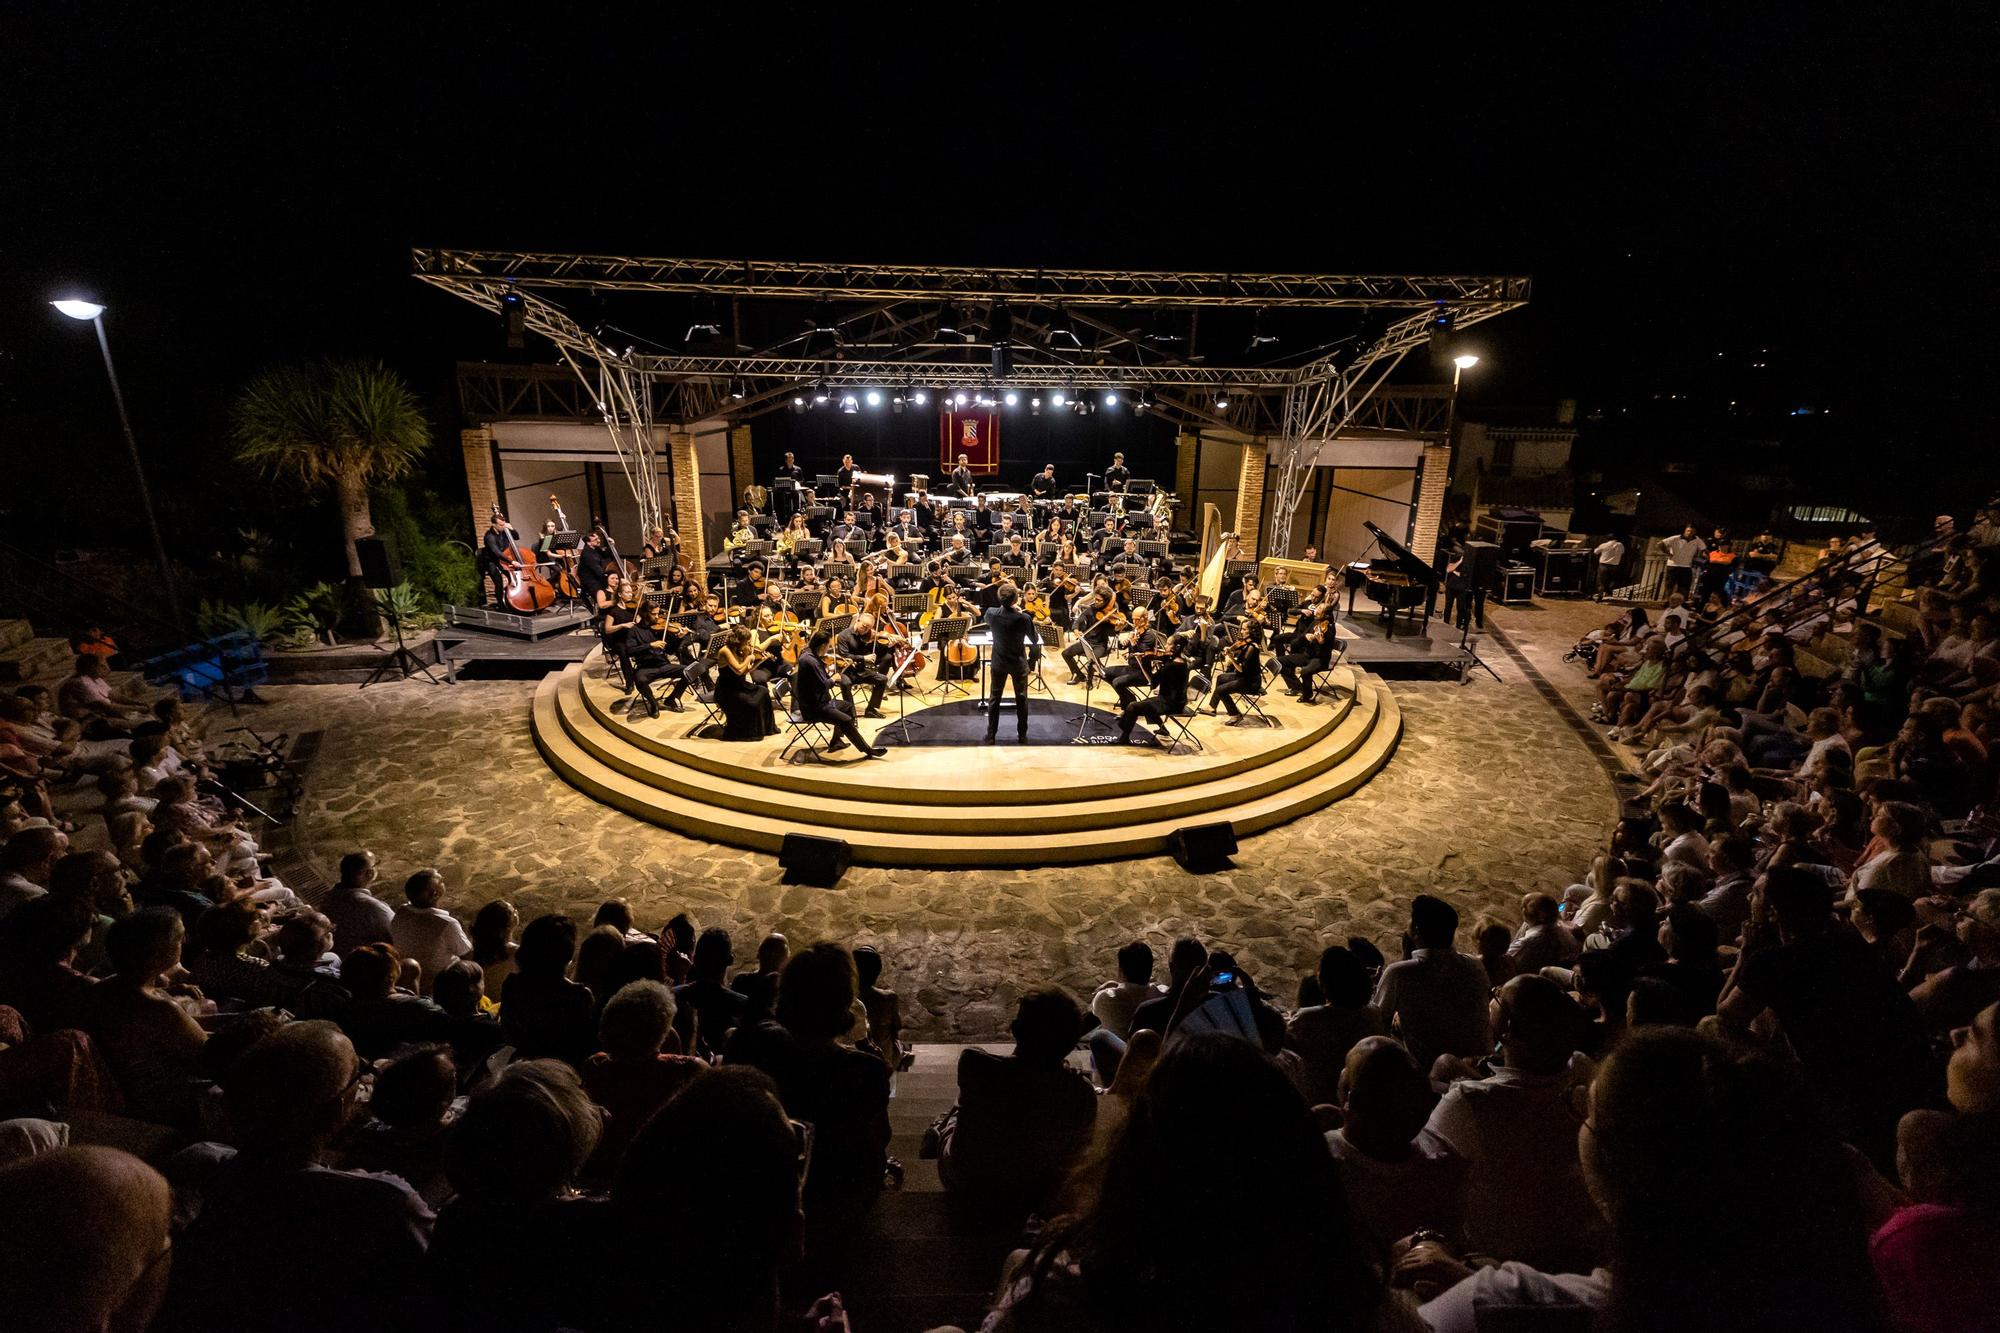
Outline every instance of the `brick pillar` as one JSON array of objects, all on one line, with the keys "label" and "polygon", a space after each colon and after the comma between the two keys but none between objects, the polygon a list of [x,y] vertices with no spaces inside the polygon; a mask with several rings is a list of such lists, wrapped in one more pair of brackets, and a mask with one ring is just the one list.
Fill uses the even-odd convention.
[{"label": "brick pillar", "polygon": [[1420,558],[1428,562],[1432,559],[1440,533],[1446,495],[1450,480],[1451,447],[1447,442],[1427,443],[1423,450],[1412,532],[1407,545]]},{"label": "brick pillar", "polygon": [[492,509],[501,503],[500,489],[492,454],[493,438],[489,428],[481,427],[461,430],[461,443],[475,546],[488,526]]},{"label": "brick pillar", "polygon": [[752,450],[751,426],[746,423],[733,426],[729,431],[729,439],[733,485],[732,505],[740,504],[743,490],[756,482]]},{"label": "brick pillar", "polygon": [[1192,433],[1183,433],[1178,436],[1174,492],[1184,507],[1178,512],[1185,517],[1189,527],[1199,535],[1200,519],[1193,511],[1195,493],[1197,488],[1196,467],[1198,440]]},{"label": "brick pillar", "polygon": [[673,497],[674,524],[680,537],[682,552],[691,559],[698,572],[706,562],[705,538],[700,491],[700,478],[694,434],[685,428],[672,428],[667,434]]},{"label": "brick pillar", "polygon": [[1261,557],[1261,526],[1264,506],[1267,463],[1265,443],[1259,440],[1243,444],[1239,470],[1235,530],[1241,539],[1240,551],[1242,559],[1253,560]]}]

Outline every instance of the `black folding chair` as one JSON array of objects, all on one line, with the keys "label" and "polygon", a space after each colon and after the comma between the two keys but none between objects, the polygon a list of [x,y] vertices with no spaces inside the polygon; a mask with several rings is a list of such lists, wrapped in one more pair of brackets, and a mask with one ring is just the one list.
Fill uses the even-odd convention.
[{"label": "black folding chair", "polygon": [[824,762],[823,748],[834,739],[835,732],[832,723],[820,720],[807,720],[788,700],[782,705],[788,725],[788,738],[780,753],[779,759],[797,762],[792,756],[793,749],[802,747],[804,754],[816,762]]},{"label": "black folding chair", "polygon": [[1337,700],[1341,691],[1331,682],[1338,668],[1343,664],[1348,648],[1347,641],[1335,638],[1333,651],[1325,668],[1311,676],[1308,682],[1315,699],[1323,693]]}]

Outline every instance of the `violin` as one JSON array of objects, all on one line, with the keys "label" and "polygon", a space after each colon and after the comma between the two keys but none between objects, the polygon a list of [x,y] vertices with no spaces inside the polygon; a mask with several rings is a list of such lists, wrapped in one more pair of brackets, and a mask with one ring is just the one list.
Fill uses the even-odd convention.
[{"label": "violin", "polygon": [[1021,605],[1023,610],[1038,620],[1047,620],[1050,616],[1049,596],[1037,585],[1030,587],[1023,597]]}]

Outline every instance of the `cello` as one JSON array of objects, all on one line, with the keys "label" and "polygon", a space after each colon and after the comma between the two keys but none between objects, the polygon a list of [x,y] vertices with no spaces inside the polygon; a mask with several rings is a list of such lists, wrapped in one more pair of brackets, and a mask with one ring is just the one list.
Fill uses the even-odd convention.
[{"label": "cello", "polygon": [[[507,528],[511,564],[503,564],[504,580],[504,600],[511,609],[521,614],[531,615],[546,609],[558,599],[556,591],[537,569],[534,552],[520,543],[517,533],[510,524]],[[491,511],[494,518],[503,518],[498,506]]]}]

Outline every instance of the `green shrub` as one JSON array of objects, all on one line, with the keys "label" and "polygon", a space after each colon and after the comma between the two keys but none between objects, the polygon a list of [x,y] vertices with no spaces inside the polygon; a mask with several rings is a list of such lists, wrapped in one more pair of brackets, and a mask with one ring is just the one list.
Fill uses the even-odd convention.
[{"label": "green shrub", "polygon": [[478,578],[473,550],[463,539],[466,515],[415,483],[378,491],[372,503],[377,532],[393,543],[398,554],[403,578],[415,599],[413,614],[438,614],[447,604],[472,602],[476,596]]}]

